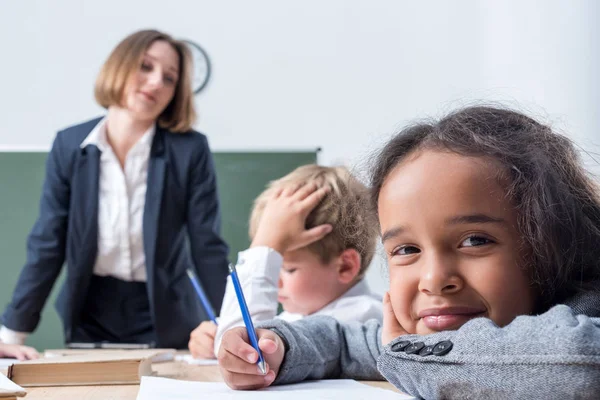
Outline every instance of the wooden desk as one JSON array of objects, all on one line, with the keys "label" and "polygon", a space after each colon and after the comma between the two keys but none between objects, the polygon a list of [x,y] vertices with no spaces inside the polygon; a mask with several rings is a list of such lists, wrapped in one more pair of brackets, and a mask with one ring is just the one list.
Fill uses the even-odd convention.
[{"label": "wooden desk", "polygon": [[[135,400],[139,389],[139,385],[115,385],[113,386],[85,386],[24,388],[27,390],[27,396],[22,399],[26,400],[67,400],[71,399],[82,400]],[[157,376],[176,379],[196,381],[218,382],[223,381],[217,366],[203,366],[191,365],[181,362],[167,362],[165,363],[152,364]],[[375,382],[369,381],[363,383],[382,388],[397,391],[389,382]]]}]

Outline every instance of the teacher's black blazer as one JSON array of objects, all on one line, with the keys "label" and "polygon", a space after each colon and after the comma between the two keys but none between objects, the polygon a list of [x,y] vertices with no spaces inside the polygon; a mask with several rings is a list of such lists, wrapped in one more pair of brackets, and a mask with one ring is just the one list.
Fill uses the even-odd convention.
[{"label": "teacher's black blazer", "polygon": [[[193,267],[217,313],[220,308],[226,284],[228,247],[220,236],[220,213],[214,164],[206,137],[198,132],[174,133],[157,127],[150,154],[143,221],[143,237],[147,274],[147,290],[159,347],[187,348],[190,332],[207,317],[186,275],[186,268]],[[15,331],[32,332],[39,323],[40,314],[55,281],[64,263],[67,267],[66,281],[55,305],[63,321],[66,342],[70,341],[71,333],[81,314],[97,253],[100,151],[94,144],[81,148],[81,144],[100,120],[99,118],[58,132],[47,159],[45,179],[40,204],[39,216],[28,238],[26,263],[21,273],[11,300],[3,316],[3,325]]]}]

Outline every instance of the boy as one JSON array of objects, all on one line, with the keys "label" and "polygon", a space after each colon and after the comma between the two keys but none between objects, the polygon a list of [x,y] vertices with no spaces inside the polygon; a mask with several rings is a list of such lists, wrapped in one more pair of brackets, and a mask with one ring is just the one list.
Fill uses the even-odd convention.
[{"label": "boy", "polygon": [[[381,321],[382,315],[381,297],[373,294],[363,278],[372,259],[378,234],[376,218],[368,206],[368,190],[343,167],[326,167],[315,165],[305,165],[273,183],[256,199],[250,220],[250,235],[252,243],[249,249],[239,253],[237,272],[254,322],[275,319],[279,302],[285,311],[276,317],[286,321],[292,321],[311,315],[329,315],[341,321],[364,321],[375,318]],[[188,346],[195,358],[214,358],[224,331],[244,324],[230,277],[227,285],[218,327],[212,322],[204,322],[192,332]]]}]

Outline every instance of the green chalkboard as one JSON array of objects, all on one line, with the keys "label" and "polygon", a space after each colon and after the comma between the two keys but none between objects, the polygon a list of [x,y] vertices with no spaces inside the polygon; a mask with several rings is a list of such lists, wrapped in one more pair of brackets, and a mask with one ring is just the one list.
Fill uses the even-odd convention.
[{"label": "green chalkboard", "polygon": [[[0,314],[9,302],[19,273],[25,261],[26,238],[37,216],[47,154],[38,152],[0,152]],[[316,162],[316,151],[306,152],[214,152],[222,214],[222,234],[230,247],[230,260],[236,261],[237,253],[248,246],[248,219],[253,200],[264,188],[267,182],[282,176],[293,170],[297,166]],[[64,347],[62,326],[54,307],[54,301],[64,278],[63,272],[57,282],[42,314],[42,318],[37,330],[26,343],[39,349]]]}]

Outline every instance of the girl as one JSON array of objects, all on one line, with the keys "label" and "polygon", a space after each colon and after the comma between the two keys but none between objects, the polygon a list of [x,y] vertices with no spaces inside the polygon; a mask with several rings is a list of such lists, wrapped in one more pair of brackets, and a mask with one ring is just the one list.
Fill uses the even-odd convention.
[{"label": "girl", "polygon": [[541,124],[517,112],[497,108],[475,107],[458,111],[434,124],[421,124],[405,129],[383,148],[372,171],[372,190],[390,270],[390,290],[384,299],[384,325],[371,320],[365,324],[342,324],[328,317],[311,318],[292,324],[273,320],[258,330],[261,346],[271,371],[261,377],[255,364],[257,353],[248,345],[244,329],[231,330],[224,337],[218,356],[224,379],[232,388],[243,389],[322,378],[386,379],[406,393],[425,398],[530,398],[562,398],[576,394],[582,398],[597,398],[600,388],[600,206],[597,187],[584,173],[571,142]]},{"label": "girl", "polygon": [[214,308],[219,309],[223,297],[227,272],[227,246],[219,235],[220,217],[213,161],[206,137],[192,129],[195,116],[190,74],[191,60],[185,44],[155,30],[143,30],[130,35],[115,48],[103,66],[97,79],[95,93],[97,102],[108,110],[106,115],[58,132],[48,159],[39,216],[28,238],[27,260],[16,285],[12,300],[4,312],[0,339],[7,343],[22,343],[38,324],[41,310],[63,265],[67,263],[67,276],[56,306],[63,321],[66,342],[103,342],[155,344],[162,347],[186,348],[189,334],[201,321],[204,314],[186,277],[186,268],[194,268],[207,291]]}]

